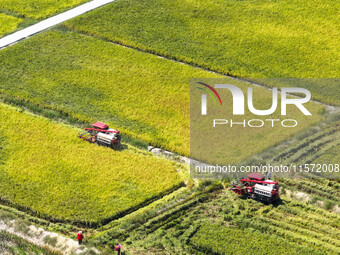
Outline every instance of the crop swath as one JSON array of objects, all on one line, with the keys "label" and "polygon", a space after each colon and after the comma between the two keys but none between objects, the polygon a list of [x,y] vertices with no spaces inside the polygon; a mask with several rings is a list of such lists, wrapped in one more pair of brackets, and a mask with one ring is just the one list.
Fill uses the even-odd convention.
[{"label": "crop swath", "polygon": [[340,217],[339,215],[302,202],[289,200],[284,196],[281,203],[276,206],[268,206],[253,200],[242,200],[235,194],[229,190],[222,190],[210,192],[199,192],[170,207],[164,212],[160,214],[145,214],[150,218],[142,224],[139,220],[136,224],[128,220],[131,225],[126,231],[124,218],[115,223],[114,227],[98,237],[102,240],[128,240],[130,249],[140,254],[150,248],[153,252],[157,253],[210,254],[238,254],[244,254],[251,249],[262,254],[297,254],[301,253],[310,254],[337,254],[340,250],[339,233],[340,227],[339,223]]}]

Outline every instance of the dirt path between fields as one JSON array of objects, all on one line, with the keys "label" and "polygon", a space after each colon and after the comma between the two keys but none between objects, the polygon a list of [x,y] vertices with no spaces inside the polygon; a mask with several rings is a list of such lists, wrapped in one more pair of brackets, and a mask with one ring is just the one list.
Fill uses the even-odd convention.
[{"label": "dirt path between fields", "polygon": [[52,27],[63,22],[83,14],[87,12],[95,9],[115,1],[116,0],[94,0],[83,4],[72,9],[57,15],[53,16],[33,25],[26,28],[13,33],[0,39],[0,50],[14,44],[21,40]]},{"label": "dirt path between fields", "polygon": [[59,234],[42,229],[33,225],[28,226],[16,220],[4,221],[0,219],[0,231],[4,231],[8,233],[19,237],[31,243],[41,247],[47,247],[54,251],[59,252],[63,254],[79,254],[89,252],[91,251],[91,254],[100,254],[100,252],[94,248],[89,249],[83,245],[79,245],[77,241],[63,236]]}]

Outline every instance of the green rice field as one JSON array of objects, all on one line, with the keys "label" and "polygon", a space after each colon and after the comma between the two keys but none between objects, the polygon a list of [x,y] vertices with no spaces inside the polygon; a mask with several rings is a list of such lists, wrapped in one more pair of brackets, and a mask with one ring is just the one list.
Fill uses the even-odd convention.
[{"label": "green rice field", "polygon": [[[254,1],[196,0],[176,0],[172,1],[160,0],[155,1],[143,0],[126,0],[117,2],[67,22],[67,27],[88,34],[96,36],[145,51],[150,52],[226,74],[246,78],[338,78],[340,69],[339,22],[338,15],[340,6],[340,2],[317,0],[307,1],[272,1],[258,0]],[[314,99],[328,103],[339,105],[340,87],[328,84],[319,83],[304,87],[310,90]],[[280,88],[291,84],[279,83]]]}]

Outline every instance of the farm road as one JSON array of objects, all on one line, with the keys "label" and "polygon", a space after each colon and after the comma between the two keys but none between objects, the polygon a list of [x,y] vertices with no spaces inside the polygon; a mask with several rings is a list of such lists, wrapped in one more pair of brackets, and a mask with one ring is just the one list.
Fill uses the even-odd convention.
[{"label": "farm road", "polygon": [[[14,220],[7,222],[0,219],[0,231],[4,231],[21,238],[33,244],[43,247],[47,247],[54,251],[61,252],[64,254],[71,254],[75,255],[84,253],[89,252],[89,254],[101,254],[97,249],[93,248],[90,249],[83,245],[79,245],[75,238],[73,239],[68,238],[56,233],[44,230],[42,228],[31,225],[25,227],[27,228],[26,233],[22,232],[23,231],[18,230],[18,226],[23,223]],[[48,244],[47,237],[56,241],[54,245]]]},{"label": "farm road", "polygon": [[103,6],[107,4],[116,1],[114,0],[94,0],[84,4],[62,13],[46,19],[38,23],[13,33],[0,39],[0,50],[14,44],[23,39],[33,35],[68,20],[80,15],[97,8]]}]

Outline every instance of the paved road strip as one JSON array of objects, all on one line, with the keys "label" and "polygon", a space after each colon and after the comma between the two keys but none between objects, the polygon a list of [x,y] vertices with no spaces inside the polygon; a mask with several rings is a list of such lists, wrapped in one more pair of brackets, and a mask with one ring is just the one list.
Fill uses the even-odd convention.
[{"label": "paved road strip", "polygon": [[30,36],[52,27],[63,22],[102,6],[115,1],[116,0],[94,0],[84,4],[62,13],[49,18],[31,26],[13,33],[0,39],[0,49],[5,48],[17,42]]}]

